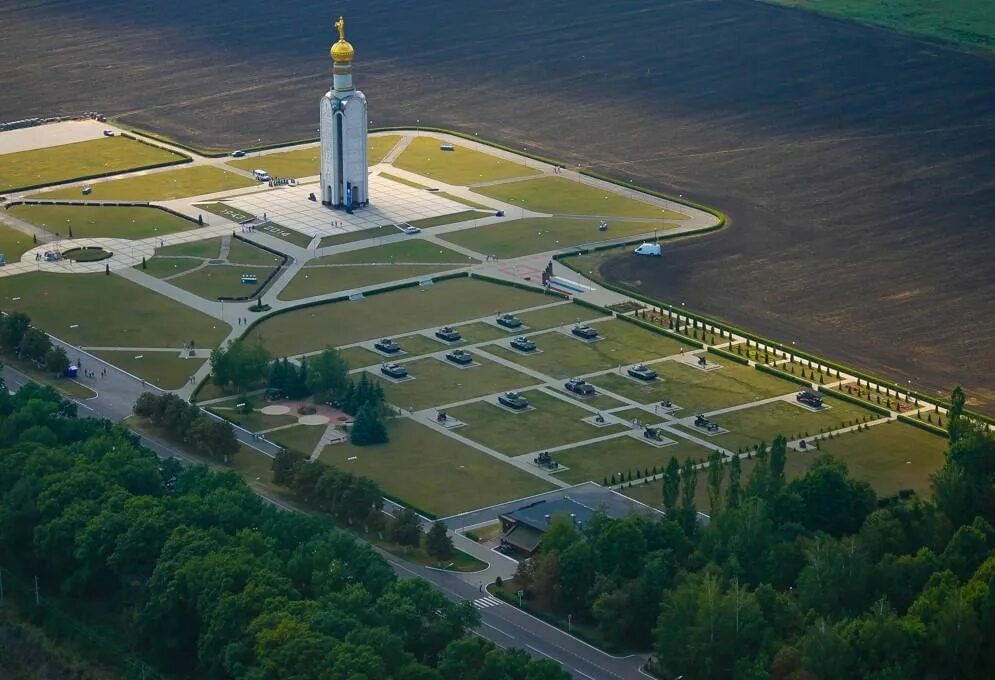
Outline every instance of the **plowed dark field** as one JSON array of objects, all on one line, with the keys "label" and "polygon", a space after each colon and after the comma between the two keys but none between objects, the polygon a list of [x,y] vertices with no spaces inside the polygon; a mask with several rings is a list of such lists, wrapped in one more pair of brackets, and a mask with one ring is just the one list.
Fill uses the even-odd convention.
[{"label": "plowed dark field", "polygon": [[72,0],[6,0],[3,23],[0,119],[76,110],[99,110],[180,139],[225,148],[315,135],[318,98],[327,84],[333,12],[347,15],[347,35],[357,49],[356,80],[369,97],[374,125],[416,123],[458,128],[709,203],[729,213],[734,224],[723,232],[672,247],[660,262],[622,258],[604,265],[606,275],[694,308],[933,392],[963,382],[988,411],[995,405],[995,73],[995,61],[882,31],[743,0],[648,0],[620,3],[555,0],[498,3],[380,0],[325,2]]}]

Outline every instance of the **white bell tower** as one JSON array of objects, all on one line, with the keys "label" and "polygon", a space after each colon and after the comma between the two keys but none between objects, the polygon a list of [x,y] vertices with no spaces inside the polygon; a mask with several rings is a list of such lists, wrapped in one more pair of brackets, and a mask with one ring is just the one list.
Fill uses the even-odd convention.
[{"label": "white bell tower", "polygon": [[340,38],[331,48],[333,63],[333,77],[331,89],[320,100],[321,202],[328,206],[349,210],[368,205],[368,118],[366,97],[362,92],[353,88],[352,73],[353,47],[345,38],[345,20],[341,16],[335,24]]}]

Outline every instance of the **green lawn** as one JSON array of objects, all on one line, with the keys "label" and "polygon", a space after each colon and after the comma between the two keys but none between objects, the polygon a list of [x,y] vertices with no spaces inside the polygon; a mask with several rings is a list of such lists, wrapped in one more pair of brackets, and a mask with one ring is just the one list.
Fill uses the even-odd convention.
[{"label": "green lawn", "polygon": [[995,50],[995,4],[975,0],[888,0],[884,2],[869,2],[865,0],[764,0],[773,4],[785,5],[883,27],[900,32],[946,41],[956,45],[988,51]]},{"label": "green lawn", "polygon": [[308,262],[307,266],[331,264],[364,264],[368,263],[429,264],[443,263],[447,264],[466,265],[468,261],[479,262],[479,261],[420,238],[414,238],[384,245],[374,246],[321,257]]},{"label": "green lawn", "polygon": [[[572,483],[581,483],[587,481],[602,483],[606,477],[638,471],[652,470],[655,465],[661,472],[672,456],[682,461],[689,457],[698,460],[710,456],[709,450],[688,441],[678,440],[677,444],[659,448],[629,436],[625,436],[614,439],[583,446],[555,453],[554,457],[556,461],[570,469],[557,474],[558,477]],[[657,494],[660,490],[660,482],[656,482]]]},{"label": "green lawn", "polygon": [[354,369],[368,366],[377,365],[385,361],[384,357],[377,353],[359,346],[353,346],[344,349],[340,349],[339,353],[350,369]]},{"label": "green lawn", "polygon": [[521,389],[537,384],[535,379],[500,364],[475,357],[481,365],[470,368],[461,368],[431,357],[404,363],[405,367],[415,379],[399,383],[395,383],[382,379],[378,370],[372,373],[374,379],[382,385],[389,402],[401,408],[418,410],[478,397],[512,389]]},{"label": "green lawn", "polygon": [[395,419],[388,424],[390,440],[387,444],[365,447],[341,444],[325,447],[319,459],[345,471],[373,479],[388,493],[425,510],[444,516],[552,490],[552,485],[442,434],[408,419]]},{"label": "green lawn", "polygon": [[[211,166],[198,166],[157,172],[151,171],[145,175],[95,182],[91,185],[92,193],[86,196],[86,200],[122,200],[145,201],[167,200],[195,196],[257,185],[257,181]],[[35,198],[52,199],[60,198],[79,199],[83,198],[79,186],[38,193]]]},{"label": "green lawn", "polygon": [[4,279],[0,306],[5,312],[22,311],[28,314],[35,325],[74,345],[114,347],[181,347],[192,339],[198,347],[215,347],[230,331],[228,324],[208,316],[115,275],[93,274],[68,274],[32,272]]},{"label": "green lawn", "polygon": [[[402,357],[416,356],[440,351],[446,348],[442,343],[420,334],[393,338],[401,347],[405,353]],[[379,364],[388,359],[379,353],[357,346],[353,346],[338,350],[351,369]]]},{"label": "green lawn", "polygon": [[606,315],[595,310],[569,302],[564,303],[539,310],[528,312],[518,315],[523,324],[534,330],[551,328],[566,325],[572,325],[576,323],[589,321]]},{"label": "green lawn", "polygon": [[482,321],[461,325],[456,327],[466,344],[474,344],[507,337],[516,337],[505,330],[493,324]]},{"label": "green lawn", "polygon": [[392,164],[396,167],[452,185],[466,185],[483,182],[540,174],[539,170],[530,168],[523,164],[456,144],[453,151],[440,151],[440,144],[448,143],[434,137],[416,137]]},{"label": "green lawn", "polygon": [[589,343],[557,331],[546,332],[532,338],[542,353],[526,356],[508,349],[503,345],[488,345],[486,349],[522,365],[558,378],[565,378],[643,361],[648,361],[678,353],[680,346],[678,342],[623,321],[613,320],[593,324],[604,339]]},{"label": "green lawn", "polygon": [[483,187],[473,189],[476,193],[539,212],[575,215],[593,215],[604,217],[656,218],[663,220],[676,220],[687,219],[686,215],[672,211],[607,190],[561,177],[547,177],[538,178]]},{"label": "green lawn", "polygon": [[624,405],[624,403],[602,393],[598,393],[593,396],[582,397],[571,392],[566,391],[562,382],[554,386],[556,390],[571,399],[595,408],[602,410],[606,410],[619,407]]},{"label": "green lawn", "polygon": [[[183,157],[170,151],[119,136],[0,155],[0,193],[17,188],[80,179],[111,172],[121,172],[145,166],[179,160]],[[77,187],[72,195],[77,197],[80,191]]]},{"label": "green lawn", "polygon": [[412,287],[359,300],[312,306],[273,316],[251,330],[248,336],[261,338],[273,354],[293,355],[320,349],[328,344],[343,345],[380,337],[403,334],[491,314],[498,303],[505,310],[517,310],[541,305],[549,301],[549,297],[542,294],[471,279],[462,278],[443,281],[427,287]]},{"label": "green lawn", "polygon": [[[251,297],[255,295],[270,273],[271,269],[256,267],[247,267],[240,265],[209,265],[170,279],[169,283],[208,300],[216,300],[221,297]],[[245,273],[257,274],[257,284],[243,284],[240,277]]]},{"label": "green lawn", "polygon": [[[320,146],[309,146],[305,148],[267,153],[253,153],[250,157],[228,161],[230,166],[249,171],[259,168],[266,170],[272,177],[299,178],[317,175],[320,171]],[[368,165],[378,164],[400,139],[400,135],[377,135],[368,138]]]},{"label": "green lawn", "polygon": [[513,456],[626,430],[625,426],[609,426],[598,428],[581,421],[591,413],[565,401],[536,390],[531,390],[522,393],[536,409],[528,411],[513,413],[492,403],[481,401],[447,410],[449,415],[467,424],[457,430],[459,434],[508,455]]},{"label": "green lawn", "polygon": [[427,277],[437,273],[454,269],[455,265],[400,265],[343,266],[330,266],[306,267],[297,273],[291,281],[278,295],[279,300],[295,300],[333,292],[342,291],[415,277]]},{"label": "green lawn", "polygon": [[31,235],[12,228],[0,222],[0,254],[4,255],[6,262],[11,263],[19,261],[23,253],[36,246]]},{"label": "green lawn", "polygon": [[472,208],[489,212],[493,214],[494,208],[478,202],[444,191],[435,192],[436,195]]},{"label": "green lawn", "polygon": [[[696,413],[712,411],[757,400],[799,391],[800,387],[750,367],[723,360],[721,369],[710,371],[703,371],[676,361],[656,363],[652,367],[661,378],[649,384],[638,384],[626,377],[614,374],[593,378],[592,382],[605,389],[643,404],[651,404],[668,398],[682,408],[679,413],[682,417]],[[714,363],[711,355],[707,355],[709,362]]]},{"label": "green lawn", "polygon": [[268,153],[254,153],[249,157],[231,160],[226,163],[237,168],[251,172],[255,169],[265,169],[271,177],[292,178],[300,178],[320,174],[320,146],[310,146],[306,148]]},{"label": "green lawn", "polygon": [[483,212],[479,210],[466,210],[455,213],[409,221],[408,224],[419,228],[424,229],[492,216],[492,211]]},{"label": "green lawn", "polygon": [[148,207],[113,206],[77,206],[37,204],[31,205],[20,204],[10,207],[9,212],[16,217],[36,225],[50,232],[67,237],[71,226],[73,238],[90,238],[99,237],[129,239],[141,239],[166,235],[195,228],[197,223],[160,209]]},{"label": "green lawn", "polygon": [[295,425],[295,426],[265,434],[266,438],[288,449],[297,451],[309,457],[326,431],[326,425]]},{"label": "green lawn", "polygon": [[273,267],[278,265],[282,262],[282,258],[267,250],[258,247],[248,242],[235,238],[231,238],[229,254],[227,259],[229,263],[241,265],[269,266]]},{"label": "green lawn", "polygon": [[713,417],[712,420],[731,432],[708,439],[735,453],[741,446],[745,449],[764,441],[769,443],[778,433],[791,440],[801,436],[818,434],[822,429],[830,430],[849,425],[855,422],[863,422],[868,416],[872,419],[878,417],[870,412],[848,402],[827,398],[824,402],[830,409],[820,412],[812,412],[793,404],[781,401],[744,409]]},{"label": "green lawn", "polygon": [[222,238],[218,237],[188,242],[175,245],[155,249],[155,257],[192,257],[210,259],[215,259],[219,257]]},{"label": "green lawn", "polygon": [[153,258],[147,260],[144,267],[140,264],[133,267],[151,276],[162,279],[187,272],[204,264],[201,260],[190,258],[174,258],[154,256]]},{"label": "green lawn", "polygon": [[904,489],[912,489],[921,495],[928,496],[931,488],[930,476],[943,465],[948,443],[946,439],[909,425],[893,422],[873,427],[866,431],[846,434],[830,440],[820,440],[819,445],[821,453],[830,454],[844,461],[853,477],[866,481],[882,496],[891,496]]},{"label": "green lawn", "polygon": [[385,237],[397,235],[400,231],[393,225],[383,225],[383,226],[349,232],[323,237],[319,243],[319,248]]},{"label": "green lawn", "polygon": [[650,238],[655,231],[664,232],[676,226],[662,222],[637,222],[611,221],[608,232],[598,232],[598,218],[559,218],[553,217],[516,219],[447,233],[439,237],[479,253],[494,255],[503,258],[515,257],[601,241],[645,234]]},{"label": "green lawn", "polygon": [[92,353],[134,375],[139,377],[160,388],[169,390],[178,389],[187,384],[188,380],[203,364],[205,359],[180,357],[178,352],[120,351],[94,351]]},{"label": "green lawn", "polygon": [[378,174],[384,178],[389,180],[412,188],[425,190],[429,188],[428,186],[403,177],[385,172],[382,172]]},{"label": "green lawn", "polygon": [[401,139],[401,135],[387,134],[376,134],[368,137],[368,165],[372,166],[381,162],[383,159]]}]

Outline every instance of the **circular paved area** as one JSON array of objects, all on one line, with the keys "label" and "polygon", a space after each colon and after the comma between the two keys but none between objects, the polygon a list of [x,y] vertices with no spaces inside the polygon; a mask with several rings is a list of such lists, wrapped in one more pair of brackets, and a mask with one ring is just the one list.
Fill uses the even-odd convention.
[{"label": "circular paved area", "polygon": [[329,420],[328,416],[318,415],[305,415],[298,418],[298,423],[304,425],[324,425],[328,424]]},{"label": "circular paved area", "polygon": [[280,405],[268,405],[259,410],[263,415],[282,415],[290,413],[290,408],[288,406]]}]

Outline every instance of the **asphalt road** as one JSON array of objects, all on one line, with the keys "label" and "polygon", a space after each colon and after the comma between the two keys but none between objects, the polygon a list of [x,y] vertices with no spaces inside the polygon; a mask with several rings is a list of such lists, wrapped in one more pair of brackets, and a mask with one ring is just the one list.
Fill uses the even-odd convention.
[{"label": "asphalt road", "polygon": [[[635,679],[643,676],[640,670],[646,659],[640,656],[613,657],[509,605],[503,603],[480,609],[482,622],[476,633],[503,647],[519,647],[536,657],[555,660],[577,678],[614,678]],[[117,422],[131,414],[130,404],[149,386],[110,366],[106,378],[101,378],[94,389],[100,388],[97,397],[85,400],[72,400],[80,406],[80,416],[102,418]],[[454,601],[479,599],[487,594],[454,573],[432,569],[402,561],[384,551],[379,551],[400,578],[424,578]],[[170,444],[139,433],[141,443],[161,457],[179,459],[192,465],[203,462],[186,454]],[[5,365],[3,373],[8,389],[15,391],[29,381],[28,377],[11,367]],[[254,490],[264,500],[287,511],[295,510],[267,493]],[[249,443],[249,435],[235,431],[242,441]],[[87,355],[83,357],[84,368],[90,368]],[[253,442],[252,444],[265,446],[269,442]]]},{"label": "asphalt road", "polygon": [[746,0],[640,0],[610,4],[589,0],[509,1],[501,4],[342,0],[335,9],[317,0],[300,0],[275,9],[270,0],[243,0],[235,13],[229,3],[138,0],[7,1],[4,6],[4,97],[0,98],[0,120],[93,108],[181,140],[228,149],[316,135],[315,103],[328,85],[332,12],[346,14],[348,39],[356,46],[355,80],[369,97],[372,125],[435,125],[457,129],[714,205],[732,216],[732,228],[678,246],[660,263],[615,262],[607,274],[652,294],[891,378],[925,391],[947,390],[958,382],[994,410],[995,279],[990,265],[995,254],[995,180],[995,59],[852,23]]}]

